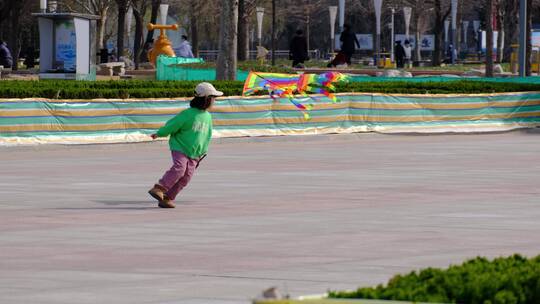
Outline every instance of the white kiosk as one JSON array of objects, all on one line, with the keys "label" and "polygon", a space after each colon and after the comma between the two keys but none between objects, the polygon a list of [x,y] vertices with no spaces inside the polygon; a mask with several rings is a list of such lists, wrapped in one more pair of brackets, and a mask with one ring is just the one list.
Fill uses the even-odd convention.
[{"label": "white kiosk", "polygon": [[74,13],[38,13],[32,15],[38,18],[40,37],[40,79],[61,79],[96,80],[96,20],[100,19],[98,16]]}]

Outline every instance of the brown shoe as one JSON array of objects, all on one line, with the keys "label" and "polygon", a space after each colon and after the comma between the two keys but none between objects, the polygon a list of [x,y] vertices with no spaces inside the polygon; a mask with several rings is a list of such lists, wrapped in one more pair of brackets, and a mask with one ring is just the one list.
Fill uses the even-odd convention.
[{"label": "brown shoe", "polygon": [[165,190],[163,187],[157,184],[153,186],[153,188],[148,191],[149,194],[159,202],[161,203],[164,199],[165,193],[164,195]]},{"label": "brown shoe", "polygon": [[158,203],[158,206],[161,208],[175,208],[175,206],[174,202],[165,195],[164,196],[163,200]]}]

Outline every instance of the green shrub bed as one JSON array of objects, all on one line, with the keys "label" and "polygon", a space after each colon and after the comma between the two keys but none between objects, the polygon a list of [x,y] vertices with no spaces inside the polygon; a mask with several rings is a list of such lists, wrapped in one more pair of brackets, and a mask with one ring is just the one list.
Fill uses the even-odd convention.
[{"label": "green shrub bed", "polygon": [[[25,98],[36,97],[58,99],[82,99],[105,98],[164,98],[187,97],[193,96],[193,89],[199,81],[151,81],[139,80],[86,82],[80,81],[44,80],[40,81],[0,81],[0,98]],[[335,92],[360,92],[418,94],[486,93],[507,92],[540,91],[540,84],[491,82],[457,80],[445,82],[409,82],[405,81],[365,82],[354,82],[339,84]],[[218,90],[222,91],[228,96],[238,96],[242,94],[243,82],[239,81],[212,81]]]},{"label": "green shrub bed", "polygon": [[[280,73],[295,73],[295,72],[290,65],[290,61],[279,60],[275,66],[273,66],[266,64],[261,64],[257,61],[251,60],[249,61],[240,61],[237,66],[238,70],[247,71],[269,72]],[[193,69],[216,69],[216,62],[205,62],[203,63],[195,63],[183,64],[182,67]]]},{"label": "green shrub bed", "polygon": [[469,260],[460,265],[451,266],[447,269],[426,268],[418,272],[414,271],[406,275],[395,275],[386,286],[380,285],[373,288],[360,288],[355,291],[349,292],[332,291],[329,296],[333,298],[352,298],[398,300],[420,302],[477,304],[540,304],[540,255],[534,258],[528,259],[519,255],[490,260],[480,257]]}]

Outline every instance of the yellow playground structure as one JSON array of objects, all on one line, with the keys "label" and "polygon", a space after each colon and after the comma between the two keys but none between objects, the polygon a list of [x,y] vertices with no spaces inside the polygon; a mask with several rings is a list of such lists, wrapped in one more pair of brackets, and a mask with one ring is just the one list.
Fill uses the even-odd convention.
[{"label": "yellow playground structure", "polygon": [[150,23],[146,26],[148,30],[153,30],[158,29],[160,30],[160,34],[153,47],[148,53],[148,58],[149,62],[156,66],[156,60],[159,55],[166,55],[172,57],[177,57],[173,49],[172,50],[172,45],[170,41],[165,34],[165,30],[178,30],[178,24],[168,25],[159,25]]}]

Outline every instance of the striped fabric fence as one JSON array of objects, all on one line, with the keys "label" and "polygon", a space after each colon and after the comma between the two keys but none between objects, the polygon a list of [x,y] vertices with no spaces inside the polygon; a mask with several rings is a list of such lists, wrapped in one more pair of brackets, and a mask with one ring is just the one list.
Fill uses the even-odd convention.
[{"label": "striped fabric fence", "polygon": [[[334,103],[322,96],[313,96],[314,109],[309,112],[312,118],[308,120],[287,100],[274,101],[267,97],[226,97],[218,99],[212,110],[215,137],[327,134],[333,133],[372,132],[392,133],[401,132],[436,133],[441,132],[488,132],[540,126],[540,92],[523,92],[517,93],[450,95],[418,95],[347,93],[337,94],[339,102]],[[0,99],[0,146],[28,144],[53,143],[70,144],[92,143],[135,142],[150,140],[149,135],[171,118],[189,105],[189,99],[153,99],[54,100],[33,98],[29,99]]]}]

